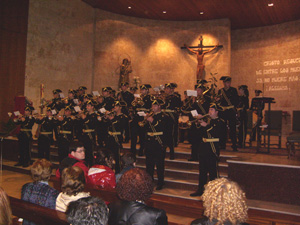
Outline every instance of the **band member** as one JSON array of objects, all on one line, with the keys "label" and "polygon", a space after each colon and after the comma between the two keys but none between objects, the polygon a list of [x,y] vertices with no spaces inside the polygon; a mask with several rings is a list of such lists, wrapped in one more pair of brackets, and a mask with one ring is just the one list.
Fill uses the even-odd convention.
[{"label": "band member", "polygon": [[73,132],[75,120],[72,116],[72,109],[69,105],[64,108],[64,116],[58,116],[57,120],[59,121],[56,123],[59,128],[59,132],[57,140],[59,162],[60,162],[65,158],[68,156],[68,155],[70,144],[73,140]]},{"label": "band member", "polygon": [[132,120],[130,124],[131,140],[131,150],[134,155],[136,152],[137,136],[139,136],[140,149],[139,150],[139,156],[142,156],[144,152],[145,146],[145,128],[138,125],[139,122],[143,121],[143,117],[138,114],[143,112],[146,113],[150,111],[152,103],[151,99],[151,95],[149,95],[149,89],[152,88],[150,84],[144,84],[140,86],[141,97],[140,98],[136,98],[131,104],[134,110],[132,117]]},{"label": "band member", "polygon": [[68,91],[68,95],[67,99],[65,99],[64,104],[65,108],[67,106],[73,107],[76,106],[75,102],[74,102],[76,91],[72,89],[69,89]]},{"label": "band member", "polygon": [[87,89],[85,86],[80,86],[77,91],[78,91],[77,94],[76,98],[80,100],[82,103],[83,101],[83,97]]},{"label": "band member", "polygon": [[165,110],[164,110],[173,120],[173,141],[172,141],[167,145],[170,149],[170,159],[174,159],[175,158],[174,153],[174,147],[178,146],[178,126],[179,110],[182,104],[180,95],[179,94],[174,92],[174,90],[177,86],[177,84],[173,83],[167,83],[169,84],[165,84],[165,91],[166,95],[165,100]]},{"label": "band member", "polygon": [[63,92],[59,89],[55,89],[52,91],[53,95],[53,99],[48,103],[47,107],[49,107],[53,109],[57,112],[59,112],[64,106],[64,105],[61,99],[60,94],[61,93]]},{"label": "band member", "polygon": [[107,111],[111,111],[113,108],[113,104],[114,106],[115,99],[110,96],[110,91],[111,93],[112,89],[111,87],[106,87],[102,89],[102,94],[104,98],[104,106]]},{"label": "band member", "polygon": [[161,99],[157,99],[152,102],[152,113],[148,114],[145,118],[145,127],[147,136],[146,141],[146,149],[145,153],[146,157],[146,170],[150,175],[153,179],[155,165],[156,164],[158,181],[156,190],[162,190],[164,183],[164,165],[166,150],[166,146],[172,138],[171,128],[171,118],[166,114],[161,112],[161,106],[165,103]]},{"label": "band member", "polygon": [[[204,91],[206,91],[206,87],[200,83],[194,86],[197,92],[197,96],[198,97],[194,98],[193,97],[192,110],[196,110],[200,117],[207,114],[209,110],[209,108],[211,101],[210,97],[206,95],[203,95]],[[197,118],[192,118],[191,116],[191,158],[187,160],[192,161],[198,161],[198,153],[200,145],[202,141],[202,139],[199,127],[197,123]]]},{"label": "band member", "polygon": [[124,129],[122,126],[122,124],[115,115],[115,112],[110,112],[107,114],[108,120],[108,134],[109,134],[107,143],[106,147],[111,150],[114,155],[115,161],[115,173],[119,173],[120,171],[120,151],[122,148],[122,130]]},{"label": "band member", "polygon": [[39,125],[38,132],[38,158],[44,158],[48,160],[50,160],[50,146],[53,142],[53,138],[54,122],[55,124],[54,119],[52,115],[52,109],[48,107],[46,112],[46,116],[38,116],[35,121]]},{"label": "band member", "polygon": [[135,95],[138,89],[137,87],[130,87],[130,93],[134,95],[134,93]]},{"label": "band member", "polygon": [[111,96],[114,100],[115,102],[117,100],[116,91],[117,90],[112,89],[110,92],[110,98]]},{"label": "band member", "polygon": [[92,98],[93,96],[90,94],[85,94],[81,97],[83,97],[83,102],[81,106],[81,110],[85,111],[86,110],[87,102],[89,102]]},{"label": "band member", "polygon": [[185,139],[186,133],[188,133],[188,139],[190,142],[190,130],[188,126],[189,117],[191,113],[192,107],[192,99],[194,99],[190,96],[187,96],[187,91],[184,91],[184,98],[182,102],[181,113],[180,112],[179,123],[179,142],[182,143],[186,140]]},{"label": "band member", "polygon": [[[224,76],[219,79],[223,81],[224,88],[220,89],[218,92],[219,97],[220,105],[223,109],[223,112],[221,112],[220,117],[224,120],[226,124],[229,124],[229,126],[230,132],[229,130],[230,138],[232,143],[232,147],[233,151],[237,151],[236,129],[237,119],[237,113],[236,109],[238,102],[238,94],[236,88],[231,87],[231,77],[225,76]],[[221,149],[225,149],[226,147],[226,143],[227,133],[225,132],[220,144],[221,145]]]},{"label": "band member", "polygon": [[210,181],[215,179],[219,177],[218,172],[218,163],[220,152],[220,147],[219,142],[221,137],[226,129],[224,120],[218,117],[218,112],[222,110],[220,106],[214,103],[210,105],[209,111],[210,121],[206,122],[200,120],[201,129],[202,135],[203,140],[200,145],[199,156],[199,182],[197,191],[189,195],[192,196],[201,196],[204,190],[204,186],[207,182],[207,174],[209,174]]},{"label": "band member", "polygon": [[28,167],[30,163],[30,147],[32,139],[32,128],[34,124],[35,120],[31,115],[34,108],[30,106],[26,106],[25,109],[24,116],[19,114],[18,118],[14,119],[14,122],[18,125],[20,125],[20,133],[16,136],[18,137],[19,155],[19,160],[17,164],[15,164],[15,166],[19,166]]},{"label": "band member", "polygon": [[126,103],[124,102],[116,101],[115,103],[114,110],[116,119],[119,120],[122,126],[121,126],[123,130],[121,132],[122,136],[122,140],[126,140],[123,142],[128,143],[129,139],[129,120],[128,116],[123,113],[122,112],[123,107],[126,107]]},{"label": "band member", "polygon": [[80,122],[82,131],[81,140],[84,144],[86,151],[85,155],[86,153],[85,159],[89,166],[93,166],[93,151],[96,143],[95,130],[97,125],[98,127],[98,117],[99,115],[95,113],[95,110],[94,105],[96,104],[93,100],[89,100],[86,105],[86,113],[81,113],[81,118]]},{"label": "band member", "polygon": [[121,85],[121,90],[118,94],[117,97],[118,101],[127,103],[125,104],[127,105],[122,104],[124,105],[122,109],[123,113],[127,115],[129,114],[129,107],[131,107],[131,104],[134,99],[134,95],[130,92],[128,90],[129,83],[127,82],[122,82]]},{"label": "band member", "polygon": [[239,102],[237,108],[239,121],[240,123],[238,135],[238,146],[242,148],[246,147],[245,146],[245,143],[247,132],[248,116],[247,111],[249,108],[249,93],[247,85],[242,85],[238,87],[239,98]]}]

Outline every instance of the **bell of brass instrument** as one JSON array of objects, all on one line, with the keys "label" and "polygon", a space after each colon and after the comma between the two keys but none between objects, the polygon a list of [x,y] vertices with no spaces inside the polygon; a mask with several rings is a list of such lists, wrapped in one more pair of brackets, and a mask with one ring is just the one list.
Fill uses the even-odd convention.
[{"label": "bell of brass instrument", "polygon": [[143,121],[138,122],[138,124],[140,127],[144,127],[147,123],[148,122],[147,119],[152,116],[153,116],[154,112],[150,112],[144,119]]},{"label": "bell of brass instrument", "polygon": [[134,99],[131,104],[132,104],[133,107],[136,107],[138,105],[143,106],[145,104],[143,100],[143,96],[144,97],[142,94],[141,96]]},{"label": "bell of brass instrument", "polygon": [[201,119],[197,119],[190,121],[188,121],[188,124],[187,122],[189,129],[194,123],[196,126],[200,124],[200,121],[204,121],[207,122],[209,117],[209,114],[205,114]]}]

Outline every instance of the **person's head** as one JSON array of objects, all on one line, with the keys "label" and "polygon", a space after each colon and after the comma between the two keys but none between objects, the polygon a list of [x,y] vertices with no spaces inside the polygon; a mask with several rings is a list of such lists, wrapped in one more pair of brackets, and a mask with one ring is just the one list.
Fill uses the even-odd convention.
[{"label": "person's head", "polygon": [[155,113],[159,113],[161,110],[161,105],[163,105],[163,101],[161,99],[157,99],[153,101],[152,104],[152,111]]},{"label": "person's head", "polygon": [[70,146],[69,147],[69,153],[74,157],[80,160],[84,160],[85,158],[85,150],[84,146],[82,142],[71,142]]},{"label": "person's head", "polygon": [[221,111],[222,111],[222,109],[218,104],[214,103],[213,102],[210,106],[209,111],[209,116],[213,119],[217,118],[218,116],[218,112]]},{"label": "person's head", "polygon": [[105,87],[103,88],[102,89],[102,94],[104,97],[108,97],[110,95],[110,91],[113,89],[110,87]]},{"label": "person's head", "polygon": [[151,85],[147,84],[144,84],[140,86],[140,90],[141,94],[146,95],[149,93],[149,89],[151,88]]},{"label": "person's head", "polygon": [[75,195],[79,194],[78,193],[83,191],[86,183],[84,172],[80,167],[74,166],[72,167],[65,168],[62,172],[61,181],[61,189],[63,193],[65,193],[70,196]]},{"label": "person's head", "polygon": [[261,90],[255,90],[255,96],[257,97],[263,92]]},{"label": "person's head", "polygon": [[91,197],[82,198],[76,201],[70,202],[70,203],[66,211],[67,219],[70,224],[75,225],[107,225],[108,219],[108,212],[109,212],[108,208],[103,200],[102,200],[97,197],[89,196]]},{"label": "person's head", "polygon": [[224,88],[227,89],[231,87],[231,77],[227,76],[223,76],[219,79],[223,81]]},{"label": "person's head", "polygon": [[48,106],[46,113],[47,117],[51,117],[52,115],[52,109],[49,107]]},{"label": "person's head", "polygon": [[206,87],[205,86],[201,84],[197,84],[196,86],[195,84],[195,88],[197,92],[197,96],[201,96],[206,89]]},{"label": "person's head", "polygon": [[68,98],[73,99],[75,94],[75,90],[71,89],[69,89],[68,94]]},{"label": "person's head", "polygon": [[126,91],[128,89],[129,83],[127,82],[122,82],[121,85],[121,89],[122,91]]},{"label": "person's head", "polygon": [[49,161],[45,159],[38,159],[38,160],[34,162],[31,168],[31,174],[33,181],[37,182],[42,181],[47,181],[50,179],[52,172],[52,163]]},{"label": "person's head", "polygon": [[244,96],[248,97],[249,95],[248,86],[246,85],[241,85],[238,87],[238,91],[240,96]]},{"label": "person's head", "polygon": [[94,107],[95,103],[91,100],[89,100],[88,102],[87,100],[86,108],[88,112],[94,112],[95,108]]},{"label": "person's head", "polygon": [[70,106],[66,106],[64,111],[64,115],[68,117],[72,115],[72,110]]},{"label": "person's head", "polygon": [[246,202],[246,198],[245,194],[241,189],[237,183],[230,181],[225,178],[220,178],[215,180],[211,181],[205,186],[205,190],[202,196],[203,203],[204,209],[204,215],[208,217],[210,221],[214,219],[217,220],[221,224],[225,223],[225,221],[229,221],[230,223],[235,224],[246,222],[247,218],[247,212],[248,208]]},{"label": "person's head", "polygon": [[114,105],[114,109],[113,109],[115,113],[120,113],[122,110],[122,105],[120,101],[116,101]]},{"label": "person's head", "polygon": [[9,200],[7,195],[4,190],[0,186],[0,225],[10,225],[12,222],[12,213]]},{"label": "person's head", "polygon": [[97,97],[97,102],[101,104],[102,102],[103,104],[104,99],[105,98],[101,95]]},{"label": "person's head", "polygon": [[60,97],[60,93],[61,93],[63,92],[59,89],[55,89],[51,92],[53,93],[53,98],[59,98]]},{"label": "person's head", "polygon": [[127,152],[123,154],[121,158],[121,162],[122,168],[127,168],[125,167],[131,166],[135,167],[136,163],[136,158],[135,154],[134,154],[130,152]]},{"label": "person's head", "polygon": [[114,160],[112,152],[108,149],[103,148],[99,148],[95,156],[95,164],[98,165],[103,165],[108,167],[112,169],[114,168]]},{"label": "person's head", "polygon": [[78,94],[80,95],[84,95],[86,90],[88,89],[84,86],[80,86],[78,89]]},{"label": "person's head", "polygon": [[31,106],[26,106],[24,110],[25,117],[26,116],[28,116],[32,114],[32,111],[35,109]]},{"label": "person's head", "polygon": [[198,54],[200,54],[200,56],[203,52],[203,48],[199,48],[198,50]]},{"label": "person's head", "polygon": [[130,87],[130,92],[133,94],[135,94],[138,89],[137,87]]},{"label": "person's head", "polygon": [[124,173],[121,177],[116,187],[118,196],[123,200],[130,201],[134,201],[138,200],[141,201],[145,201],[150,198],[151,195],[153,191],[153,183],[152,179],[149,174],[145,171],[139,168],[134,168]]}]

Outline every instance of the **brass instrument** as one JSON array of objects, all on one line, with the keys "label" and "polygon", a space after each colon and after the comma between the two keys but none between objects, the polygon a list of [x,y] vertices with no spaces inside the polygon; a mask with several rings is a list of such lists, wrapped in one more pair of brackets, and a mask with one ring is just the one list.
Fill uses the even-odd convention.
[{"label": "brass instrument", "polygon": [[192,121],[188,121],[188,124],[187,122],[189,129],[194,123],[197,127],[197,124],[199,126],[200,125],[200,121],[206,121],[207,123],[209,116],[209,114],[205,114],[201,119],[196,119]]},{"label": "brass instrument", "polygon": [[140,96],[140,97],[134,99],[131,104],[134,108],[135,107],[138,105],[143,106],[145,104],[143,100],[143,97],[145,96],[141,95]]},{"label": "brass instrument", "polygon": [[145,116],[144,120],[139,122],[138,121],[138,125],[141,127],[144,127],[147,123],[148,122],[147,119],[152,116],[153,116],[154,112],[152,111],[146,116]]}]

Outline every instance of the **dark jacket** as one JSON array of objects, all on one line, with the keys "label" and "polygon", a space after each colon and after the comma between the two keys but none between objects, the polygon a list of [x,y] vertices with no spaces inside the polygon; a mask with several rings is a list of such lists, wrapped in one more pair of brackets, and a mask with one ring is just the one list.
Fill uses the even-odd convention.
[{"label": "dark jacket", "polygon": [[109,210],[110,214],[108,224],[111,225],[168,225],[166,214],[164,210],[157,209],[146,205],[142,203],[131,201],[126,201],[120,200],[109,205]]},{"label": "dark jacket", "polygon": [[[204,217],[204,218],[193,220],[195,221],[192,221],[191,225],[215,225],[218,221],[214,219],[211,222],[208,218]],[[232,225],[232,223],[231,223],[227,221],[227,222],[224,223],[224,225]],[[238,225],[250,225],[247,223],[238,223]]]}]

